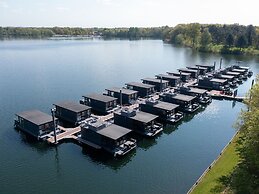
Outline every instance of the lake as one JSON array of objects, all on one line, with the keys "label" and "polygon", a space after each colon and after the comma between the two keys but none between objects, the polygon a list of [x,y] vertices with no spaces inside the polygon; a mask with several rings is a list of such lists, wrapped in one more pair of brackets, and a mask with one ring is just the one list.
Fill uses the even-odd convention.
[{"label": "lake", "polygon": [[249,65],[255,74],[238,88],[238,96],[244,96],[259,70],[259,57],[225,55],[195,52],[188,48],[176,47],[164,43],[160,40],[115,40],[88,39],[84,40],[12,40],[0,41],[0,182],[0,194],[61,193],[114,193],[174,193],[178,194],[185,193],[215,158],[235,133],[233,126],[241,110],[245,110],[245,106],[239,102],[213,100],[211,104],[193,115],[186,117],[182,122],[175,126],[166,126],[163,133],[154,139],[139,139],[137,150],[124,157],[115,159],[102,152],[96,152],[89,148],[83,148],[72,143],[64,143],[56,147],[48,147],[44,142],[36,142],[13,128],[15,113],[26,110],[37,109],[49,113],[53,103],[64,100],[79,101],[82,95],[93,92],[103,92],[105,88],[116,86],[122,87],[126,82],[137,81],[145,77],[152,77],[156,74],[176,70],[187,65],[200,64],[212,64],[216,60],[218,68],[220,58],[223,57],[223,67],[241,61],[243,65]]}]

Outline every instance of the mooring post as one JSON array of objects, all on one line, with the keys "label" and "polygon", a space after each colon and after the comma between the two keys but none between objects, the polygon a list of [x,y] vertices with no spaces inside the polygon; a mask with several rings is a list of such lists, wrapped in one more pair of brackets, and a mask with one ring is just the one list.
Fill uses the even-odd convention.
[{"label": "mooring post", "polygon": [[120,88],[120,105],[122,108],[122,90]]},{"label": "mooring post", "polygon": [[162,76],[160,76],[160,92],[162,92],[162,87],[163,89],[162,84]]},{"label": "mooring post", "polygon": [[53,122],[54,128],[54,139],[56,145],[57,143],[56,130],[56,125],[55,116],[56,108],[52,108],[51,110]]},{"label": "mooring post", "polygon": [[220,61],[220,69],[221,69],[223,58],[221,58]]}]

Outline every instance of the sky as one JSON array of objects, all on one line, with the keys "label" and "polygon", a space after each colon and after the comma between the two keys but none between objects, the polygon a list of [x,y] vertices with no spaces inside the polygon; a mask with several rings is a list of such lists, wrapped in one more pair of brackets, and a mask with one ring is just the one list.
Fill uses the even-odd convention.
[{"label": "sky", "polygon": [[168,25],[169,26],[174,26],[181,23],[194,23],[194,22],[210,24],[214,23],[229,24],[238,23],[244,25],[250,24],[259,26],[259,0],[183,0],[0,0],[0,26],[33,27],[51,27],[55,26],[68,27],[155,27]]}]

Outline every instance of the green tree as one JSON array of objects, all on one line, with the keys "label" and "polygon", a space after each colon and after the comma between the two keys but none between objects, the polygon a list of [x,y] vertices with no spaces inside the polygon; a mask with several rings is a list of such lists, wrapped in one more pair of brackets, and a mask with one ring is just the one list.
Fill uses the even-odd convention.
[{"label": "green tree", "polygon": [[203,48],[205,48],[211,43],[212,39],[211,35],[208,29],[209,28],[205,28],[201,35],[201,38],[200,43]]},{"label": "green tree", "polygon": [[227,46],[231,47],[232,46],[234,45],[234,38],[232,34],[228,34],[227,39],[226,37],[226,42]]},{"label": "green tree", "polygon": [[188,29],[187,33],[191,40],[192,46],[193,48],[197,48],[199,43],[199,41],[201,34],[200,30],[201,26],[201,25],[197,23],[193,23],[189,25],[188,24]]},{"label": "green tree", "polygon": [[225,185],[231,189],[233,193],[241,194],[245,193],[246,194],[254,194],[259,193],[259,75],[257,75],[256,84],[252,88],[249,93],[247,99],[245,102],[248,107],[248,111],[242,111],[240,118],[236,126],[240,133],[240,137],[238,142],[238,152],[240,157],[240,161],[238,165],[234,170],[225,183]]},{"label": "green tree", "polygon": [[254,26],[253,25],[249,25],[247,28],[246,32],[247,36],[248,45],[251,46],[255,46],[256,44],[256,37],[257,39],[256,34],[256,30]]},{"label": "green tree", "polygon": [[247,46],[248,42],[246,36],[245,35],[241,35],[237,40],[236,46],[239,47],[243,48]]}]

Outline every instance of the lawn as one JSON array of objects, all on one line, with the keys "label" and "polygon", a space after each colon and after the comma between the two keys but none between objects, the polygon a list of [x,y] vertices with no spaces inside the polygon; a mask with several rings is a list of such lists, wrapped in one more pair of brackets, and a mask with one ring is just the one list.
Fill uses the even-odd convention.
[{"label": "lawn", "polygon": [[203,178],[191,194],[202,194],[217,193],[217,189],[214,188],[222,188],[223,186],[217,181],[220,177],[224,175],[228,175],[237,164],[238,162],[238,156],[236,150],[235,152],[236,145],[235,141],[238,139],[239,135],[237,135],[229,145],[223,153],[221,157],[219,159],[211,169]]}]

